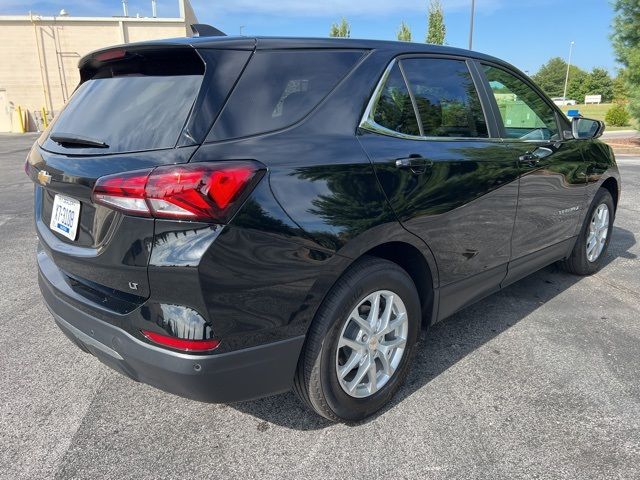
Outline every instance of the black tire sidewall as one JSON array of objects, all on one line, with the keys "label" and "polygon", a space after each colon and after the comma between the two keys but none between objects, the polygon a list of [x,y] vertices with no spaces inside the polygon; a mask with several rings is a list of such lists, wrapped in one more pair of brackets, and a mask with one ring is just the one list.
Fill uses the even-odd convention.
[{"label": "black tire sidewall", "polygon": [[[375,412],[387,403],[402,383],[407,375],[420,327],[421,313],[419,298],[412,280],[404,271],[390,262],[386,262],[391,268],[371,272],[364,269],[359,276],[348,283],[349,287],[337,293],[343,298],[338,299],[336,311],[327,312],[334,320],[326,334],[320,355],[320,382],[327,404],[338,417],[347,420],[359,420]],[[341,387],[338,380],[335,361],[339,335],[351,312],[362,299],[378,290],[388,290],[398,295],[402,300],[406,308],[409,321],[409,330],[404,355],[393,376],[379,391],[369,397],[357,398],[348,395]]]}]

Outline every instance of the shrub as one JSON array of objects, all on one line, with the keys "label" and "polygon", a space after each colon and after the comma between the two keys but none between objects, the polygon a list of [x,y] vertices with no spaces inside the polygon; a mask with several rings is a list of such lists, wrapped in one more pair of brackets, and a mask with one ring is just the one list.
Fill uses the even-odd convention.
[{"label": "shrub", "polygon": [[623,126],[628,125],[630,116],[627,110],[624,105],[620,104],[616,104],[609,109],[606,114],[605,119],[605,123],[610,126],[614,126],[619,127]]}]

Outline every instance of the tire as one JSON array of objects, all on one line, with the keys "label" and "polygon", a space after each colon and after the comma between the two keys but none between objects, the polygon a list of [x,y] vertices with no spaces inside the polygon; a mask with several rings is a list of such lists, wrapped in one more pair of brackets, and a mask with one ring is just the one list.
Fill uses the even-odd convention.
[{"label": "tire", "polygon": [[[418,336],[421,319],[420,300],[414,284],[408,273],[393,262],[373,257],[363,257],[347,270],[331,289],[321,305],[310,327],[299,362],[294,382],[294,391],[307,406],[322,416],[332,421],[358,421],[376,412],[390,400],[402,384],[408,373]],[[391,333],[384,334],[384,328],[365,330],[373,325],[383,325],[388,317],[388,328],[399,326]],[[371,312],[376,297],[379,301],[380,320],[376,321]],[[373,383],[370,377],[372,357],[375,371]],[[361,356],[359,362],[354,363],[353,370],[348,370],[351,360],[358,360],[357,355]],[[359,384],[356,377],[365,369],[366,374]],[[385,317],[386,305],[391,305],[391,316]],[[355,308],[363,323],[354,319]],[[393,349],[390,345],[401,345],[405,334],[404,346]],[[339,369],[348,374],[339,378]],[[358,350],[350,348],[351,343],[357,344]],[[349,394],[350,385],[356,385]],[[369,324],[364,316],[372,319]],[[407,317],[401,314],[403,307]]]},{"label": "tire", "polygon": [[[562,264],[563,268],[570,273],[578,275],[590,275],[596,272],[603,266],[611,237],[615,215],[614,203],[611,195],[608,190],[601,188],[597,191],[593,200],[571,254]],[[589,254],[587,244],[591,231],[594,227],[594,213],[604,205],[608,213],[608,225],[606,229],[606,235],[601,251],[598,253],[596,258],[589,258]],[[604,235],[605,230],[601,230]]]}]

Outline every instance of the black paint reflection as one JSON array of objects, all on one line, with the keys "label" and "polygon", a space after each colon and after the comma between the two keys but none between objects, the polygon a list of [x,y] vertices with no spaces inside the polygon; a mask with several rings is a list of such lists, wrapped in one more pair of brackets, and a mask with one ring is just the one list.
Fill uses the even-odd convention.
[{"label": "black paint reflection", "polygon": [[211,322],[208,322],[199,314],[194,309],[180,305],[153,303],[155,302],[149,302],[141,307],[141,314],[144,319],[152,323],[162,331],[161,333],[182,339],[197,340],[204,340],[213,338],[214,334]]},{"label": "black paint reflection", "polygon": [[206,251],[219,234],[221,227],[217,225],[205,225],[188,222],[172,222],[168,225],[158,221],[149,265],[160,266],[173,266],[196,267]]},{"label": "black paint reflection", "polygon": [[[490,269],[506,265],[510,257],[510,241],[515,217],[518,191],[518,166],[516,160],[500,142],[488,140],[466,140],[446,139],[429,141],[400,139],[367,133],[360,137],[362,145],[374,163],[378,178],[393,210],[405,227],[423,239],[432,250],[437,262],[441,284],[447,284]],[[416,174],[407,169],[396,168],[395,159],[417,155],[431,162],[431,166],[423,173]]]}]

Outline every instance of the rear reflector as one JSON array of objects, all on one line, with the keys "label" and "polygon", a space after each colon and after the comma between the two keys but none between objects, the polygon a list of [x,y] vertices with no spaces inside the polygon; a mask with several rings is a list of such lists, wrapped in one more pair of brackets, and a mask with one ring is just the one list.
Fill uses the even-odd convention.
[{"label": "rear reflector", "polygon": [[213,350],[219,346],[220,342],[218,339],[196,340],[181,339],[156,333],[150,331],[142,330],[143,335],[148,339],[153,342],[160,345],[188,352],[205,352]]},{"label": "rear reflector", "polygon": [[164,166],[149,170],[137,171],[103,177],[99,178],[94,186],[93,195],[93,202],[134,215],[183,220],[212,221],[225,223],[260,179],[264,169],[259,163],[248,161],[229,161],[214,163],[197,163],[181,165]]}]

